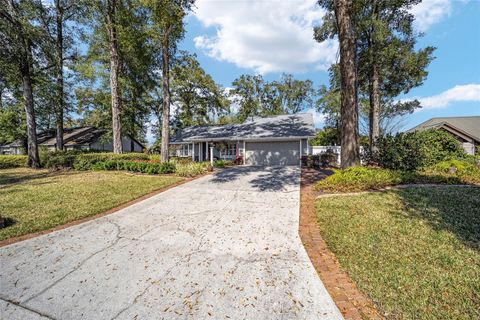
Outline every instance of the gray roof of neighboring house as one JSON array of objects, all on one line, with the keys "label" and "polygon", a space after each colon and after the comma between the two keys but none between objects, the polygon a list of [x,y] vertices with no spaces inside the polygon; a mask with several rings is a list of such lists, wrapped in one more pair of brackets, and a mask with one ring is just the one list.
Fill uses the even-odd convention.
[{"label": "gray roof of neighboring house", "polygon": [[[89,145],[94,143],[98,141],[107,131],[107,130],[90,126],[82,126],[84,127],[65,128],[63,137],[65,146],[85,145]],[[44,131],[37,134],[37,141],[39,145],[48,146],[52,147],[56,145],[56,133],[55,129],[50,129]],[[2,146],[3,147],[22,147],[24,146],[23,142],[19,139],[18,139],[10,143]],[[132,138],[131,138],[143,147],[143,144]]]},{"label": "gray roof of neighboring house", "polygon": [[292,138],[311,137],[315,137],[315,130],[312,113],[304,113],[303,114],[281,115],[263,118],[257,117],[240,124],[233,124],[213,126],[194,126],[185,128],[175,135],[173,135],[170,141],[174,143],[198,141],[227,140],[245,139],[249,140],[264,139]]},{"label": "gray roof of neighboring house", "polygon": [[435,128],[439,128],[445,125],[450,127],[467,135],[478,142],[480,142],[480,116],[466,116],[464,117],[443,117],[433,118],[422,123],[408,130],[407,132],[430,129]]}]

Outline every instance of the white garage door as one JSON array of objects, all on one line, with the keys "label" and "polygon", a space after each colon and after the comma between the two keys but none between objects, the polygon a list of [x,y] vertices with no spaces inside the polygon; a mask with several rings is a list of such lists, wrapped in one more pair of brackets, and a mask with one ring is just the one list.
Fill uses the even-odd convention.
[{"label": "white garage door", "polygon": [[280,142],[246,142],[245,148],[246,150],[245,155],[246,153],[245,163],[249,165],[264,165],[268,166],[277,165],[297,165],[300,161],[300,141],[282,141]]}]

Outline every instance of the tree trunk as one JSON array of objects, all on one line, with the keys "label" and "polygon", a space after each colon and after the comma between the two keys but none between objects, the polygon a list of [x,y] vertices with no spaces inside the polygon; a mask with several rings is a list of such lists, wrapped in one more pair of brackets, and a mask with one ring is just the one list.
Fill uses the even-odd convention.
[{"label": "tree trunk", "polygon": [[63,125],[64,103],[64,89],[63,66],[63,8],[61,5],[60,0],[55,0],[56,16],[56,26],[57,30],[56,39],[56,47],[57,69],[57,103],[55,112],[56,118],[56,146],[57,150],[63,150],[64,146],[63,137]]},{"label": "tree trunk", "polygon": [[24,104],[26,114],[27,132],[27,140],[28,166],[35,169],[40,168],[40,163],[38,151],[36,128],[33,93],[31,77],[31,48],[29,39],[24,39],[25,47],[25,59],[21,62],[20,71],[22,79]]},{"label": "tree trunk", "polygon": [[116,0],[107,0],[107,14],[106,16],[109,42],[110,62],[110,80],[111,92],[112,114],[113,145],[113,152],[119,154],[123,152],[122,148],[121,131],[121,115],[120,92],[118,80],[120,63],[119,62],[118,43],[115,18],[116,12]]},{"label": "tree trunk", "polygon": [[170,127],[169,129],[170,109],[170,100],[169,77],[169,35],[166,31],[162,43],[162,78],[163,100],[162,127],[161,150],[161,162],[167,162],[169,159],[169,135]]},{"label": "tree trunk", "polygon": [[22,81],[23,92],[25,113],[26,113],[27,137],[27,150],[28,158],[27,163],[29,167],[36,169],[40,167],[40,163],[38,151],[34,105],[33,90],[31,75],[32,58],[31,43],[30,39],[25,35],[24,30],[16,11],[13,1],[6,1],[7,9],[11,19],[11,21],[16,27],[18,31],[17,35],[21,53],[20,51],[18,58],[18,65]]},{"label": "tree trunk", "polygon": [[359,164],[360,160],[359,153],[358,122],[357,83],[356,60],[356,44],[351,15],[352,3],[350,0],[334,0],[335,13],[340,45],[340,62],[342,95],[341,114],[341,168],[347,168]]},{"label": "tree trunk", "polygon": [[376,146],[376,142],[380,134],[379,124],[380,104],[379,80],[378,69],[376,63],[374,62],[371,67],[371,71],[369,79],[369,102],[370,106],[369,113],[369,146],[371,153],[377,150]]}]

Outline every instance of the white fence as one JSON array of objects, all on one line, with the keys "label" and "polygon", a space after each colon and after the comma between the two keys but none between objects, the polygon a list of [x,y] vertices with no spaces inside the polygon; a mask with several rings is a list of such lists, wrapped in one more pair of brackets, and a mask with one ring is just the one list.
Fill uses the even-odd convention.
[{"label": "white fence", "polygon": [[[337,164],[340,165],[341,161],[341,155],[340,157],[341,151],[341,146],[311,146],[311,150],[310,154],[314,155],[318,154],[331,153],[336,154],[337,160]],[[364,155],[364,149],[361,145],[360,150],[360,155]],[[361,157],[363,164],[363,157]]]},{"label": "white fence", "polygon": [[339,146],[312,146],[311,149],[311,153],[312,155],[328,153],[332,153],[336,154],[337,158],[337,164],[339,165],[341,162],[340,154],[341,152],[341,147]]}]

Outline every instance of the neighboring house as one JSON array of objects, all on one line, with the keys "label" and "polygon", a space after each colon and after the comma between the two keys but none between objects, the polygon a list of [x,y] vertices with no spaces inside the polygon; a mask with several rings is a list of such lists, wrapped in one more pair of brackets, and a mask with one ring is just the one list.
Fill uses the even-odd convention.
[{"label": "neighboring house", "polygon": [[215,126],[199,126],[187,127],[171,138],[172,155],[180,157],[190,157],[196,161],[206,161],[212,159],[220,159],[239,160],[248,165],[295,165],[300,163],[301,156],[309,153],[309,147],[308,140],[315,137],[315,129],[312,114],[304,113],[305,114],[282,115],[263,118],[258,117],[248,120],[241,124],[234,124]]},{"label": "neighboring house", "polygon": [[453,117],[433,118],[420,124],[417,126],[407,131],[408,132],[431,129],[437,129],[447,131],[453,135],[461,142],[464,149],[467,154],[474,155],[475,153],[475,148],[480,145],[480,116],[468,116],[466,117]]},{"label": "neighboring house", "polygon": [[[89,126],[83,127],[65,128],[63,137],[65,150],[90,150],[113,151],[112,139],[105,136],[107,130]],[[56,134],[55,130],[48,130],[38,134],[37,139],[38,145],[52,151],[56,149]],[[25,147],[23,141],[17,140],[12,143],[0,146],[0,154],[25,154]],[[122,140],[123,152],[142,152],[144,147],[140,142],[126,135]]]}]

